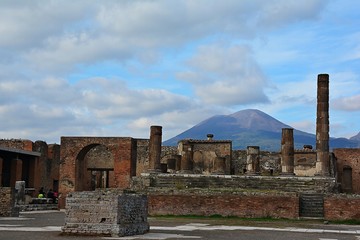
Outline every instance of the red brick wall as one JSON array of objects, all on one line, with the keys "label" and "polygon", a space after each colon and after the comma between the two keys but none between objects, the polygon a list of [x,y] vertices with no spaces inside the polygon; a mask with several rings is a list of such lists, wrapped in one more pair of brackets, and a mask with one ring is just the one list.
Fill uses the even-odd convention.
[{"label": "red brick wall", "polygon": [[337,160],[338,182],[340,183],[342,182],[342,178],[343,168],[345,165],[350,166],[352,169],[352,185],[353,193],[360,193],[360,148],[337,148],[339,149],[334,149],[333,152]]},{"label": "red brick wall", "polygon": [[65,198],[68,192],[78,191],[91,190],[89,183],[91,176],[89,176],[90,172],[84,162],[86,153],[92,148],[98,145],[103,145],[106,147],[113,157],[114,165],[114,170],[110,174],[109,187],[123,189],[130,186],[130,178],[136,174],[136,142],[134,139],[127,137],[61,137],[61,147],[60,156],[61,154],[60,169],[59,194],[60,194],[59,203],[60,208],[65,207]]},{"label": "red brick wall", "polygon": [[353,219],[360,220],[360,196],[358,195],[334,195],[330,196],[326,196],[324,199],[324,218],[328,220],[348,220]]},{"label": "red brick wall", "polygon": [[291,219],[298,218],[299,214],[299,198],[295,194],[283,195],[253,195],[219,194],[210,195],[198,194],[174,194],[148,193],[149,215],[202,215],[206,216],[217,215],[227,216],[250,217],[262,217],[285,218]]}]

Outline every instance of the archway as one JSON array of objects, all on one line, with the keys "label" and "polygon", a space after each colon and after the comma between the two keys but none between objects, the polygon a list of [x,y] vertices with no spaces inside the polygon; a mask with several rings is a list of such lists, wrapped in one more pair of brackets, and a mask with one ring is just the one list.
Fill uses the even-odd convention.
[{"label": "archway", "polygon": [[75,191],[95,190],[97,188],[107,188],[110,186],[109,181],[110,176],[113,174],[114,168],[114,159],[112,154],[110,150],[105,145],[97,144],[92,144],[85,147],[81,150],[77,156],[76,161],[76,178]]}]

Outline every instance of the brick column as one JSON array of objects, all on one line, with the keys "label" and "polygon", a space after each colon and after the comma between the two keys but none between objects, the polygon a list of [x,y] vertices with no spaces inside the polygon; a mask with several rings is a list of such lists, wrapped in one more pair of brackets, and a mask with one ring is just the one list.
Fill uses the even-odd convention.
[{"label": "brick column", "polygon": [[282,130],[281,151],[281,157],[282,175],[294,175],[294,146],[293,129],[291,128],[283,128]]},{"label": "brick column", "polygon": [[183,144],[183,149],[181,155],[181,168],[180,173],[192,173],[192,148],[191,144],[187,141],[184,141]]},{"label": "brick column", "polygon": [[160,126],[151,126],[150,131],[149,151],[149,167],[148,171],[151,172],[161,172],[161,164],[160,159],[161,161],[161,153],[162,133],[162,127]]},{"label": "brick column", "polygon": [[316,131],[316,175],[323,176],[329,176],[329,74],[319,74],[317,81],[317,108]]},{"label": "brick column", "polygon": [[248,146],[247,149],[247,171],[246,173],[250,175],[258,175],[260,172],[260,150],[259,146]]},{"label": "brick column", "polygon": [[14,189],[16,181],[21,181],[22,177],[22,160],[18,159],[13,159],[11,162],[11,168],[10,183],[10,187],[13,187]]}]

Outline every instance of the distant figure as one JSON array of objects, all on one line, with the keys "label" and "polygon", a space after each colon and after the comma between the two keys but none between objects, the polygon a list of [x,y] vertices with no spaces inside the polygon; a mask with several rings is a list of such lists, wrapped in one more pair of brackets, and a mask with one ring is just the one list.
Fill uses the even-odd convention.
[{"label": "distant figure", "polygon": [[38,196],[38,198],[45,198],[45,195],[41,193],[39,193]]},{"label": "distant figure", "polygon": [[54,203],[57,203],[58,201],[58,192],[56,191],[54,191],[54,200],[53,198]]},{"label": "distant figure", "polygon": [[52,189],[50,189],[47,194],[47,198],[49,198],[53,200],[53,202],[55,202],[54,195],[54,191],[53,193]]},{"label": "distant figure", "polygon": [[39,191],[38,198],[45,198],[45,194],[44,189],[42,186]]}]

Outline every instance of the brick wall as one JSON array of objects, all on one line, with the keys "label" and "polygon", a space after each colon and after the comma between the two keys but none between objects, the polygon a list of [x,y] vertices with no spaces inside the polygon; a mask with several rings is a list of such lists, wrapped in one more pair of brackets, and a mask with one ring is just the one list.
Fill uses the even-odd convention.
[{"label": "brick wall", "polygon": [[0,187],[0,216],[3,217],[18,217],[19,215],[19,209],[15,207],[15,203],[14,194],[11,188],[9,187]]},{"label": "brick wall", "polygon": [[339,183],[343,183],[343,171],[345,166],[350,166],[352,169],[352,192],[355,193],[360,193],[360,148],[337,148],[339,149],[334,149],[333,152],[337,160],[337,164],[338,180]]},{"label": "brick wall", "polygon": [[285,218],[292,219],[299,217],[299,199],[296,194],[278,195],[266,194],[268,195],[244,194],[229,194],[225,193],[211,194],[201,194],[197,193],[193,194],[189,193],[185,194],[165,194],[153,192],[148,194],[149,208],[149,215],[199,215],[206,216],[217,215],[226,216],[249,217],[251,218],[262,217]]},{"label": "brick wall", "polygon": [[336,195],[329,195],[324,198],[324,218],[328,220],[349,220],[354,219],[359,220],[360,218],[360,195],[352,195],[338,194]]},{"label": "brick wall", "polygon": [[66,199],[66,207],[65,224],[62,230],[63,233],[77,235],[100,235],[123,236],[128,236],[138,234],[143,234],[149,230],[149,225],[147,221],[147,199],[146,195],[123,193],[113,189],[114,190],[102,190],[92,191],[74,192],[69,194]]},{"label": "brick wall", "polygon": [[87,153],[92,149],[100,145],[104,146],[112,157],[113,165],[113,171],[110,171],[109,187],[124,189],[129,187],[131,177],[136,175],[136,170],[137,144],[135,139],[128,137],[61,137],[61,149],[60,174],[59,191],[60,195],[59,202],[59,207],[64,209],[65,203],[65,197],[69,192],[80,191],[86,191],[91,190],[91,172],[88,168],[86,158]]}]

